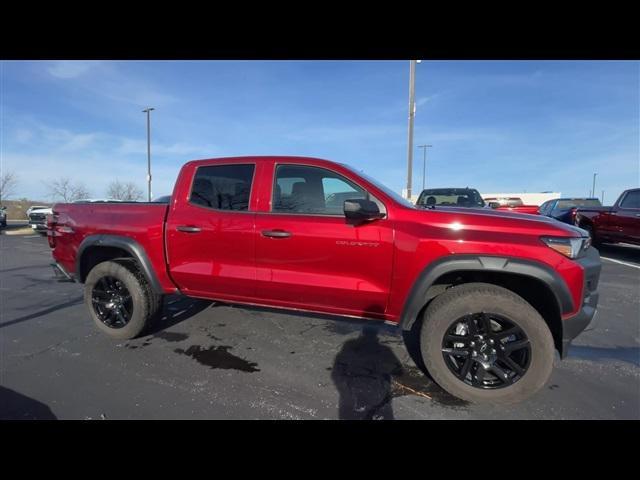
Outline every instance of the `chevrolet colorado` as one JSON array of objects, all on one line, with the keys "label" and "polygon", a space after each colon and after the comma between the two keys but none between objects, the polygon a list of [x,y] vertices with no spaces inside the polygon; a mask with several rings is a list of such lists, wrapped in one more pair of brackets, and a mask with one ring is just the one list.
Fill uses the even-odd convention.
[{"label": "chevrolet colorado", "polygon": [[584,230],[543,217],[481,209],[450,207],[418,208],[368,176],[345,165],[319,159],[300,157],[238,157],[191,161],[183,165],[168,203],[56,204],[48,220],[48,237],[57,269],[71,279],[84,283],[85,303],[96,327],[113,338],[126,339],[140,335],[161,309],[163,295],[176,293],[217,301],[298,310],[383,321],[418,334],[424,368],[439,385],[452,394],[467,401],[512,403],[525,399],[544,386],[551,373],[556,349],[564,358],[570,342],[591,322],[597,306],[600,259]]},{"label": "chevrolet colorado", "polygon": [[574,218],[575,224],[589,232],[595,245],[602,242],[613,243],[626,243],[640,245],[640,188],[626,190],[622,193],[612,207],[594,207],[586,206],[575,209]]}]

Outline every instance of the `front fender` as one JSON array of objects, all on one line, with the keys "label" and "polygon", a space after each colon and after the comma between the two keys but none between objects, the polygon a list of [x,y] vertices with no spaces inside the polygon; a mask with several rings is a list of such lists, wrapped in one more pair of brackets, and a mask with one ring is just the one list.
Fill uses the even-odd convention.
[{"label": "front fender", "polygon": [[443,275],[457,271],[478,271],[495,272],[520,275],[532,278],[545,284],[553,294],[557,302],[559,311],[563,313],[571,313],[574,309],[573,302],[570,291],[562,278],[557,272],[547,265],[528,260],[501,256],[459,255],[453,255],[438,260],[429,265],[423,270],[412,288],[404,307],[400,320],[400,326],[405,330],[410,330],[420,311],[424,306],[427,293],[436,280]]}]

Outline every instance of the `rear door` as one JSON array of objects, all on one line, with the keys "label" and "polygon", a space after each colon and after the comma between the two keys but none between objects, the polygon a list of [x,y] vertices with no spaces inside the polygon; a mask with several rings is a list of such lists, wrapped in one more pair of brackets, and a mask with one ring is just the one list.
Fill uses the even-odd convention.
[{"label": "rear door", "polygon": [[[232,163],[228,164],[212,163],[197,166],[190,176],[194,180],[172,202],[166,225],[167,257],[169,271],[173,280],[185,294],[208,298],[238,300],[251,299],[255,291],[255,238],[254,213],[250,208],[255,183],[256,163]],[[188,171],[181,174],[187,177]]]},{"label": "rear door", "polygon": [[325,312],[377,318],[384,318],[391,280],[393,236],[392,221],[386,218],[355,226],[347,223],[343,211],[344,200],[355,198],[369,198],[379,204],[379,208],[384,211],[386,206],[353,181],[329,169],[310,165],[283,163],[274,166],[270,211],[256,213],[256,262],[257,272],[256,293],[262,303]]}]

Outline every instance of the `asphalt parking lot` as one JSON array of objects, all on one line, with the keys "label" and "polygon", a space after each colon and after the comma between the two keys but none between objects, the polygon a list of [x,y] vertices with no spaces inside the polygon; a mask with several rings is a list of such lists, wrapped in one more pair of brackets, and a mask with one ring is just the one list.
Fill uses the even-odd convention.
[{"label": "asphalt parking lot", "polygon": [[567,360],[556,359],[555,371],[547,387],[527,402],[511,407],[470,405],[454,398],[429,381],[410,359],[400,333],[390,327],[252,308],[248,309],[176,297],[166,299],[163,318],[148,336],[129,341],[113,341],[95,330],[83,303],[81,285],[55,280],[49,264],[52,258],[45,238],[38,235],[1,235],[0,246],[0,419],[15,419],[359,419],[640,419],[640,248],[603,246],[599,312],[592,326],[576,340]]}]

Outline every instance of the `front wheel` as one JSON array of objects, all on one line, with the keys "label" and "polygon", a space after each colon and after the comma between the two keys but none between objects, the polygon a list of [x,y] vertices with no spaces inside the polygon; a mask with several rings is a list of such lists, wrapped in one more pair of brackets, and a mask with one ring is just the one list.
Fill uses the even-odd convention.
[{"label": "front wheel", "polygon": [[554,342],[548,326],[538,312],[521,297],[502,287],[481,283],[471,283],[453,287],[436,297],[425,311],[420,340],[422,354],[426,369],[441,387],[456,397],[475,403],[516,403],[529,397],[542,388],[551,375],[554,356]]},{"label": "front wheel", "polygon": [[98,329],[115,339],[131,339],[141,334],[149,325],[159,310],[162,302],[162,297],[154,294],[143,276],[136,267],[134,263],[126,260],[105,261],[97,265],[89,272],[85,283],[84,298],[93,320]]}]

